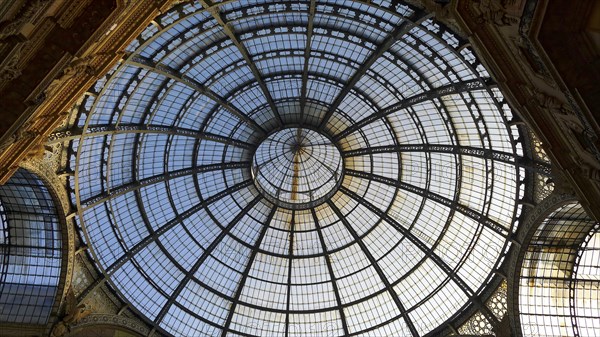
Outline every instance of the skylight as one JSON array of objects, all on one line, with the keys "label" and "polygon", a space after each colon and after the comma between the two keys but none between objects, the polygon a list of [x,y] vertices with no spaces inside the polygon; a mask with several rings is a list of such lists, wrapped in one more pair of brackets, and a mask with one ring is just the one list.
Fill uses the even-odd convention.
[{"label": "skylight", "polygon": [[71,144],[75,175],[73,185],[80,223],[91,251],[110,284],[131,307],[162,333],[181,336],[420,336],[440,332],[448,321],[480,303],[471,301],[487,287],[508,246],[521,210],[517,201],[523,194],[520,134],[504,99],[466,41],[422,11],[401,2],[320,1],[316,2],[248,1],[182,3],[156,18],[130,46],[124,59],[89,91],[81,106],[78,124],[83,134]]}]

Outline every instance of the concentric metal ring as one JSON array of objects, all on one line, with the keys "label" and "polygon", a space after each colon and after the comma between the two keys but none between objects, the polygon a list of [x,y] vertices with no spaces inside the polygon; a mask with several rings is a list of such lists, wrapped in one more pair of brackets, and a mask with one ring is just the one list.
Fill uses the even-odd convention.
[{"label": "concentric metal ring", "polygon": [[[525,193],[522,144],[522,134],[499,90],[467,42],[420,10],[400,1],[344,1],[280,2],[260,0],[217,3],[183,2],[158,17],[128,48],[127,58],[93,86],[79,104],[78,138],[72,142],[70,160],[76,173],[71,182],[85,241],[109,283],[130,307],[161,333],[182,336],[275,336],[444,335],[452,320],[470,310],[487,311],[478,297],[492,281],[521,213],[520,199]],[[294,169],[294,155],[305,145],[292,135],[300,129],[317,142],[322,135],[332,142],[317,151],[320,166]],[[264,139],[277,134],[281,131],[284,146],[276,149],[285,159],[281,169],[263,165],[273,157]]]}]

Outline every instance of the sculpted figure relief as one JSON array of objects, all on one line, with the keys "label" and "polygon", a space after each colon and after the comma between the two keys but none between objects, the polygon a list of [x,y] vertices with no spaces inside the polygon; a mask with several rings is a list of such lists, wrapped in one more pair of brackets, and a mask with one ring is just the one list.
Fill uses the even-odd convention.
[{"label": "sculpted figure relief", "polygon": [[498,26],[508,26],[517,24],[519,20],[511,15],[507,14],[506,9],[509,5],[513,5],[517,0],[503,0],[499,2],[496,0],[477,0],[473,1],[474,7],[478,9],[482,14],[479,15],[476,20],[481,24],[494,24]]},{"label": "sculpted figure relief", "polygon": [[56,324],[52,331],[52,337],[59,337],[64,335],[70,331],[70,326],[77,323],[81,320],[86,317],[92,313],[92,307],[85,303],[81,303],[77,304],[77,300],[71,287],[68,291],[65,300],[65,314],[62,320]]}]

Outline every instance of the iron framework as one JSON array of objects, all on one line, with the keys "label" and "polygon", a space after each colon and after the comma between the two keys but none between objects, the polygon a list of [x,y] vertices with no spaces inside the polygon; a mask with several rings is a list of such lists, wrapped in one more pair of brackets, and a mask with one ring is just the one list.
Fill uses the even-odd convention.
[{"label": "iron framework", "polygon": [[[549,166],[530,157],[523,125],[519,125],[495,84],[466,41],[422,11],[398,0],[387,3],[353,1],[245,2],[199,2],[179,4],[157,18],[129,47],[122,61],[88,91],[80,106],[77,122],[70,131],[52,136],[51,142],[70,141],[70,181],[83,237],[104,275],[81,296],[107,281],[134,310],[162,333],[173,335],[303,336],[309,331],[348,336],[365,334],[422,336],[448,333],[455,319],[479,309],[494,326],[499,322],[483,303],[489,286],[499,284],[495,272],[508,249],[522,210],[526,176],[536,173],[549,174]],[[269,134],[291,127],[308,128],[331,140],[343,158],[344,174],[334,194],[301,208],[265,197],[252,180],[251,163],[254,153]]]}]

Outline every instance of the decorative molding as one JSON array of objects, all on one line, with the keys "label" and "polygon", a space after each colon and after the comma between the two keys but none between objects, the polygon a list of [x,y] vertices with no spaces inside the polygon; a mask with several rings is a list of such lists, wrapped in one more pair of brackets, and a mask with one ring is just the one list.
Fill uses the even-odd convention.
[{"label": "decorative molding", "polygon": [[[67,111],[76,101],[99,77],[105,73],[121,58],[126,47],[145,27],[156,15],[170,7],[171,0],[156,0],[154,1],[134,1],[128,2],[118,1],[118,5],[102,24],[84,43],[76,55],[67,57],[67,62],[58,66],[54,76],[43,80],[31,94],[26,104],[30,105],[23,111],[21,116],[0,139],[0,183],[5,182],[15,171],[28,152],[44,143],[47,137],[66,117],[62,112]],[[85,25],[87,20],[99,20],[93,16],[85,15],[85,20],[80,24]],[[68,13],[72,15],[80,9],[84,11],[80,5],[87,2],[78,2],[77,10]],[[43,44],[39,44],[35,50],[43,48]],[[77,30],[71,34],[79,34]]]},{"label": "decorative molding", "polygon": [[0,83],[4,82],[8,82],[16,78],[22,74],[21,67],[20,69],[19,64],[21,57],[21,53],[25,46],[25,43],[17,45],[11,52],[11,55],[6,58],[0,67]]},{"label": "decorative molding", "polygon": [[492,24],[499,27],[516,25],[519,21],[518,17],[509,14],[507,10],[509,5],[511,5],[517,2],[517,0],[504,0],[500,1],[496,0],[473,0],[473,6],[479,12],[474,21],[479,24]]},{"label": "decorative molding", "polygon": [[88,316],[71,325],[71,331],[75,331],[79,329],[101,325],[105,325],[121,327],[127,329],[145,336],[149,335],[150,331],[148,327],[136,320],[126,317],[118,315],[106,314],[92,314]]},{"label": "decorative molding", "polygon": [[81,74],[88,75],[94,77],[98,77],[98,70],[94,66],[94,60],[100,55],[94,54],[79,58],[76,57],[72,59],[70,63],[64,68],[58,78],[54,79],[50,84],[43,92],[43,96],[49,96],[53,94],[69,80]]},{"label": "decorative molding", "polygon": [[9,20],[2,22],[2,28],[0,31],[0,43],[5,41],[8,37],[13,36],[18,34],[23,26],[27,23],[31,22],[43,12],[52,1],[53,0],[29,0],[20,10],[17,15],[13,18]]}]

